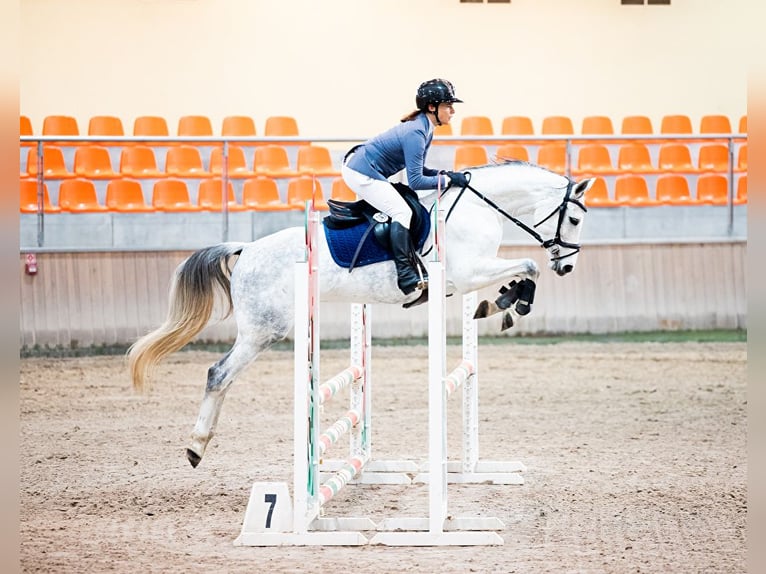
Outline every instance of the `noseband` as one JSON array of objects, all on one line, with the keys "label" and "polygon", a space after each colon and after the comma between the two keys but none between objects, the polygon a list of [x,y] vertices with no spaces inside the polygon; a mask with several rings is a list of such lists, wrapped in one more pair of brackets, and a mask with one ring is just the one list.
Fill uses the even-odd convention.
[{"label": "noseband", "polygon": [[[496,211],[531,235],[543,248],[547,249],[555,245],[571,249],[566,255],[551,257],[551,261],[559,261],[578,253],[581,248],[580,244],[562,241],[560,234],[568,203],[572,203],[580,207],[583,211],[587,212],[585,205],[578,200],[570,197],[575,182],[569,179],[563,201],[550,214],[537,223],[530,227],[507,212],[490,199],[474,188],[470,184],[470,172],[466,172],[469,182],[467,186],[461,189],[456,200],[452,205],[446,217],[448,218],[462,196],[463,192],[468,189]],[[555,237],[546,240],[534,229],[558,213],[558,219]]]}]

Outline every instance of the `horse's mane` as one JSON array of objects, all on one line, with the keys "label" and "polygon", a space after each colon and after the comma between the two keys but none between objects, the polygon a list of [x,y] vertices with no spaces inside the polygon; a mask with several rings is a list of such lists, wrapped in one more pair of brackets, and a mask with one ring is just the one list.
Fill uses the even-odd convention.
[{"label": "horse's mane", "polygon": [[527,167],[535,169],[562,177],[563,177],[569,180],[570,178],[552,170],[537,164],[528,161],[516,159],[498,157],[496,156],[491,161],[491,163],[484,165],[465,168],[464,172],[472,169],[495,168],[512,166],[523,167]]}]

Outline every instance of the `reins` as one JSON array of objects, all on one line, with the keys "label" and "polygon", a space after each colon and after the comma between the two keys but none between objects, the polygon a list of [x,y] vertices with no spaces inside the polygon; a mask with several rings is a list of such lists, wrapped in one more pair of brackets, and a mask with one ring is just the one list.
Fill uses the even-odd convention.
[{"label": "reins", "polygon": [[[489,206],[532,236],[542,247],[547,249],[554,245],[574,250],[562,256],[551,257],[551,261],[557,261],[578,253],[581,248],[580,244],[562,241],[560,234],[566,210],[567,203],[573,203],[587,213],[587,208],[578,200],[570,197],[573,186],[575,182],[569,179],[564,198],[559,206],[539,222],[530,227],[519,219],[511,215],[489,198],[470,185],[471,172],[464,172],[469,182],[466,186],[460,189],[457,197],[451,206],[445,219],[445,224],[467,188]],[[555,238],[546,240],[534,229],[552,217],[558,212],[558,219]]]}]

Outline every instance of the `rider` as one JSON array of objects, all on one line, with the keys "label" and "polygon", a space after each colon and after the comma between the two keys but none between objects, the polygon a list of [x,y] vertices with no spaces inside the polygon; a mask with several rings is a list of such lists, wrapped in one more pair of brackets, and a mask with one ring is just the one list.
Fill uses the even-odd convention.
[{"label": "rider", "polygon": [[351,149],[345,157],[342,168],[342,176],[348,186],[361,198],[391,218],[390,239],[398,277],[398,287],[406,295],[417,289],[423,290],[427,288],[428,276],[421,276],[409,230],[412,214],[408,205],[387,178],[406,168],[408,186],[414,190],[434,190],[440,187],[445,190],[451,185],[465,187],[468,183],[465,174],[448,171],[438,171],[423,165],[433,137],[434,126],[449,124],[455,112],[453,104],[463,102],[456,97],[454,87],[449,81],[437,78],[422,83],[417,90],[416,101],[417,109],[403,118],[400,123],[387,131]]}]

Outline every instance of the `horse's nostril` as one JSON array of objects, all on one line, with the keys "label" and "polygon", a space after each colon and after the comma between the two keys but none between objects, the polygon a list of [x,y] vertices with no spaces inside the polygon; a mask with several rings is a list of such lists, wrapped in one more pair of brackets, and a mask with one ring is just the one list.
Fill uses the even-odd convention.
[{"label": "horse's nostril", "polygon": [[569,273],[573,270],[573,266],[570,264],[563,266],[563,270],[565,273]]}]

